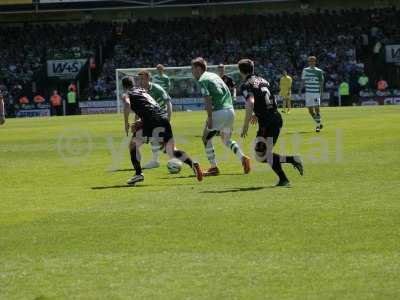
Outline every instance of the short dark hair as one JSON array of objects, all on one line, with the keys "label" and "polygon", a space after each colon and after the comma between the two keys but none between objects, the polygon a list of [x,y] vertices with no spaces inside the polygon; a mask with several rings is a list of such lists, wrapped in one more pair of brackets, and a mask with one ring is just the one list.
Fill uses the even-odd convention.
[{"label": "short dark hair", "polygon": [[122,87],[125,89],[129,89],[133,88],[134,84],[134,80],[132,76],[126,76],[122,78]]},{"label": "short dark hair", "polygon": [[206,71],[207,67],[207,63],[204,58],[200,57],[196,57],[198,58],[193,59],[191,63],[192,65],[192,66],[196,67],[200,67],[203,71]]},{"label": "short dark hair", "polygon": [[240,72],[247,75],[250,74],[254,74],[254,63],[252,60],[248,59],[241,59],[238,63],[238,67]]},{"label": "short dark hair", "polygon": [[138,75],[144,75],[148,77],[149,78],[151,77],[151,73],[146,69],[141,69],[140,71],[139,69]]}]

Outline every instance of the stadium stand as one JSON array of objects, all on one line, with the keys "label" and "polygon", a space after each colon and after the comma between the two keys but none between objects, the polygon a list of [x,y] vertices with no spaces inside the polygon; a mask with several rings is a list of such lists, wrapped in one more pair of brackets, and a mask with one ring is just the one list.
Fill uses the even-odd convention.
[{"label": "stadium stand", "polygon": [[[382,9],[354,9],[335,11],[318,11],[310,14],[286,13],[251,16],[247,15],[212,18],[193,17],[168,20],[144,20],[115,24],[111,22],[99,23],[86,23],[55,25],[37,25],[27,24],[22,27],[13,27],[1,26],[0,31],[1,53],[0,70],[0,87],[8,96],[9,107],[18,102],[19,97],[27,96],[31,104],[35,95],[39,92],[48,102],[53,89],[48,90],[46,80],[43,76],[45,61],[50,58],[83,57],[93,56],[99,47],[103,47],[104,62],[97,66],[98,72],[81,92],[80,97],[86,100],[110,98],[115,97],[115,68],[154,67],[158,62],[168,66],[177,66],[188,65],[193,57],[204,56],[211,64],[228,63],[236,63],[240,57],[248,57],[257,61],[259,68],[258,72],[267,77],[276,91],[282,70],[287,69],[294,79],[293,90],[297,92],[299,83],[299,76],[309,54],[317,55],[319,64],[326,74],[325,90],[334,94],[341,82],[345,81],[349,83],[352,95],[365,95],[369,93],[397,93],[400,85],[387,75],[382,59],[383,46],[394,41],[400,42],[400,11],[394,7]],[[386,77],[389,87],[386,91],[377,91],[377,80],[381,77]],[[368,82],[360,85],[360,78],[365,71]]]}]

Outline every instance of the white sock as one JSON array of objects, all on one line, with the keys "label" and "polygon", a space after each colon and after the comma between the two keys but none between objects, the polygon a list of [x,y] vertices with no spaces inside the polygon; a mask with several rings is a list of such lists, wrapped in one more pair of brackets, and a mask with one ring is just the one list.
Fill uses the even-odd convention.
[{"label": "white sock", "polygon": [[211,165],[211,167],[216,167],[217,165],[215,151],[212,143],[209,141],[205,147],[206,154],[209,161]]},{"label": "white sock", "polygon": [[244,156],[244,154],[241,149],[239,145],[238,145],[236,141],[229,140],[224,144],[229,148],[230,148],[239,160],[241,161]]},{"label": "white sock", "polygon": [[158,162],[159,162],[159,155],[160,145],[156,144],[152,144],[151,147],[152,147],[153,161]]}]

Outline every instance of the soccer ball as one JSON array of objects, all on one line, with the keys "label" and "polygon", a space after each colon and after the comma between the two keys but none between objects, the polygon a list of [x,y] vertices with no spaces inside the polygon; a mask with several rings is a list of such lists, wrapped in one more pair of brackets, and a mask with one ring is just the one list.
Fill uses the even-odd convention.
[{"label": "soccer ball", "polygon": [[183,164],[181,161],[175,158],[174,158],[170,160],[169,160],[167,164],[167,168],[169,173],[172,174],[177,174],[181,171]]}]

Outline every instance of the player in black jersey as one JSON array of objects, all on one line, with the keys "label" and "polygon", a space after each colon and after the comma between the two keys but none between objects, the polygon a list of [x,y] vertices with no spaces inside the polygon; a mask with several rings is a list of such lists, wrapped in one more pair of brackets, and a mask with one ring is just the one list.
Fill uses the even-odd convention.
[{"label": "player in black jersey", "polygon": [[245,97],[246,103],[246,115],[241,135],[244,139],[247,135],[250,122],[255,123],[258,119],[259,128],[257,135],[255,146],[256,159],[260,162],[269,163],[274,171],[279,177],[279,182],[276,186],[282,186],[289,187],[290,183],[281,166],[281,163],[291,163],[303,176],[303,165],[299,156],[283,156],[273,152],[273,148],[278,139],[283,123],[280,113],[278,112],[276,100],[270,92],[269,88],[269,84],[265,79],[254,74],[254,62],[248,59],[241,59],[238,64],[239,70],[244,81],[240,89],[241,94]]},{"label": "player in black jersey", "polygon": [[144,89],[134,88],[134,78],[127,76],[122,79],[122,84],[124,91],[123,101],[124,105],[125,128],[128,134],[129,130],[129,115],[131,110],[135,113],[138,119],[132,126],[133,137],[130,146],[131,161],[136,173],[136,175],[129,180],[128,184],[133,185],[144,180],[144,176],[142,172],[142,168],[140,162],[140,147],[145,143],[157,141],[171,158],[176,158],[190,166],[193,170],[198,181],[202,181],[203,177],[203,173],[198,163],[193,161],[184,151],[176,149],[173,137],[172,129],[166,113],[150,95]]},{"label": "player in black jersey", "polygon": [[219,66],[218,64],[218,74],[228,87],[231,93],[231,94],[233,101],[236,101],[237,96],[236,85],[233,79],[229,76],[225,74],[225,68],[224,64],[220,64]]}]

